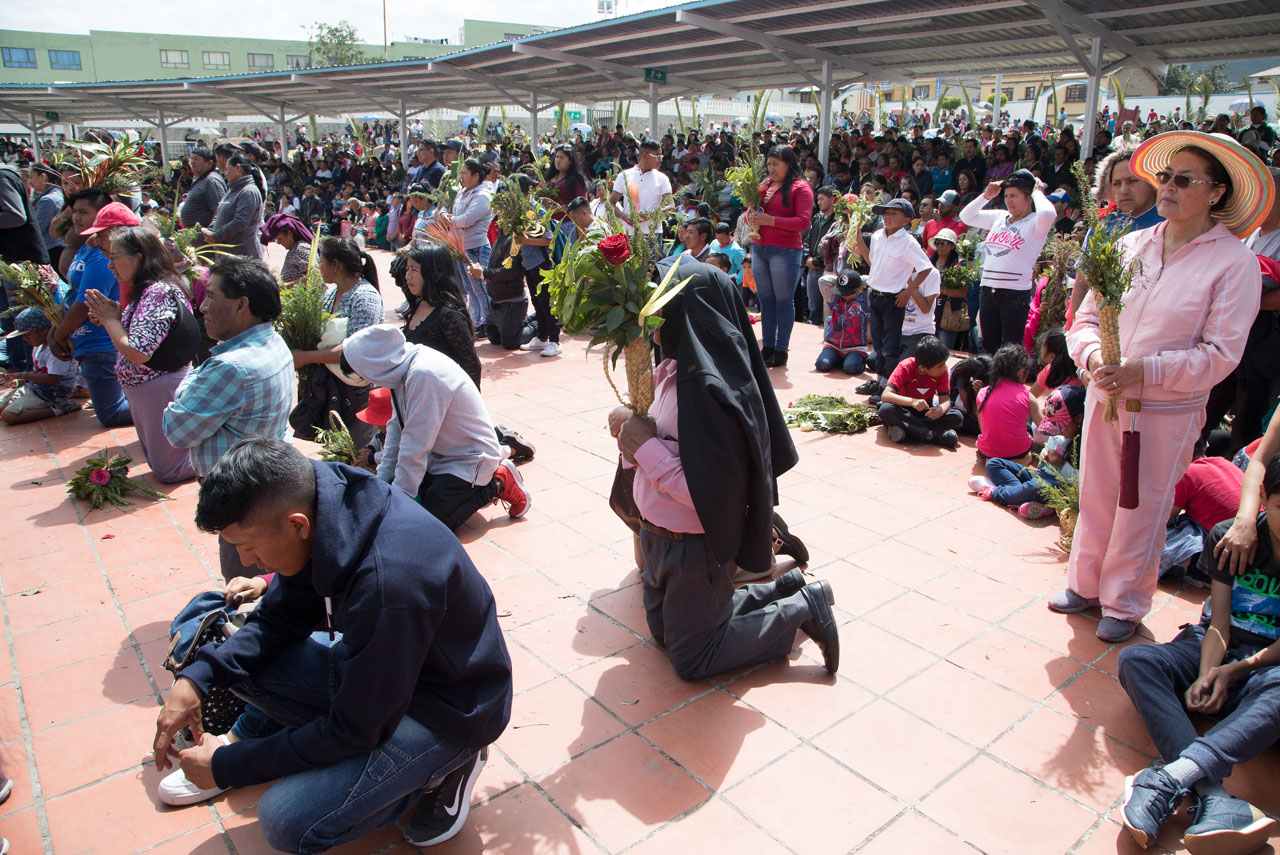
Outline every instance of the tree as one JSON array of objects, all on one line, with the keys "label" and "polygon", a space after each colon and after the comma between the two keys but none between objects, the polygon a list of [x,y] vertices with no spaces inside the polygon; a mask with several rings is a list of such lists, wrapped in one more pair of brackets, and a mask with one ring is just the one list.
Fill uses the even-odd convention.
[{"label": "tree", "polygon": [[309,53],[312,64],[318,66],[332,66],[357,64],[367,62],[369,58],[361,48],[361,42],[354,26],[346,20],[341,20],[336,26],[317,21],[310,30],[308,39]]},{"label": "tree", "polygon": [[1199,72],[1190,70],[1186,64],[1171,64],[1165,74],[1157,78],[1159,95],[1183,95],[1190,91],[1199,91],[1202,78],[1208,77],[1208,83],[1213,92],[1228,91],[1233,85],[1226,72],[1226,63],[1221,63]]}]

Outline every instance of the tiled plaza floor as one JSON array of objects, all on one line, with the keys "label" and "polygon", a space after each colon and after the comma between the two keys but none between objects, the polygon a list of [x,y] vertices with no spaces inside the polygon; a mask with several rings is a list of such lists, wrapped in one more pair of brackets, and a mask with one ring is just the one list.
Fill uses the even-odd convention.
[{"label": "tiled plaza floor", "polygon": [[[474,517],[461,538],[494,589],[515,669],[514,716],[478,782],[471,821],[440,855],[464,853],[847,853],[1105,853],[1138,851],[1116,822],[1123,777],[1150,763],[1154,748],[1114,676],[1118,650],[1095,639],[1096,614],[1065,618],[1046,611],[1044,597],[1064,581],[1056,525],[1027,523],[968,494],[965,480],[977,470],[971,442],[956,452],[891,447],[880,431],[850,438],[795,432],[800,464],[781,479],[783,515],[812,551],[808,573],[833,581],[841,623],[842,669],[831,679],[808,641],[787,660],[695,684],[679,680],[647,635],[629,534],[605,504],[617,451],[603,424],[613,401],[596,355],[569,341],[556,360],[482,345],[485,399],[495,419],[518,428],[537,446],[536,460],[521,468],[535,500],[528,518],[513,522],[496,506]],[[65,481],[86,458],[108,447],[142,457],[133,429],[102,430],[88,412],[0,432],[0,568],[5,648],[0,660],[0,763],[17,784],[0,817],[16,855],[225,855],[269,852],[254,814],[263,787],[228,793],[209,804],[174,810],[156,804],[157,775],[147,761],[157,710],[171,679],[161,668],[169,619],[195,592],[215,587],[216,542],[192,525],[196,485],[170,488],[173,501],[88,513],[65,496]],[[772,372],[782,403],[812,390],[852,396],[856,380],[813,373],[819,331],[799,325],[789,368]],[[1233,774],[1227,788],[1273,814],[1280,812],[1280,753],[1272,751]],[[1171,638],[1180,625],[1196,619],[1201,594],[1163,588],[1137,642]],[[340,848],[341,853],[413,852],[392,828]],[[1188,821],[1182,814],[1159,842],[1173,852]]]}]

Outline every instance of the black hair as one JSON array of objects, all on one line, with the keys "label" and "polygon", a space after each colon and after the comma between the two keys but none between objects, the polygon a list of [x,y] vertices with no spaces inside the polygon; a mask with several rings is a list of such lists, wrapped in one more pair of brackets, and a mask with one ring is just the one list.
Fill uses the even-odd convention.
[{"label": "black hair", "polygon": [[358,246],[352,238],[330,237],[322,241],[318,251],[325,260],[338,264],[350,274],[362,277],[377,289],[378,283],[378,276],[376,267],[371,257]]},{"label": "black hair", "polygon": [[512,177],[518,184],[521,191],[526,195],[531,193],[537,184],[536,180],[531,176],[525,173],[515,173]]},{"label": "black hair", "polygon": [[971,380],[978,379],[985,382],[990,373],[992,360],[989,355],[981,354],[962,360],[952,368],[950,383],[952,395],[957,397],[972,390]]},{"label": "black hair", "polygon": [[[461,313],[471,326],[471,318],[457,278],[457,263],[444,247],[429,243],[422,245],[415,245],[402,255],[397,257],[397,261],[403,260],[399,273],[392,271],[393,277],[403,293],[408,304],[401,316],[407,321],[423,301],[436,307],[453,309]],[[418,265],[423,283],[421,296],[412,294],[407,285],[407,264],[410,259]]]},{"label": "black hair", "polygon": [[72,206],[76,201],[83,200],[87,200],[94,208],[99,210],[104,207],[112,201],[111,197],[101,189],[90,187],[76,192],[69,195],[66,200],[68,207]]},{"label": "black hair", "polygon": [[472,174],[482,178],[488,174],[488,166],[482,163],[476,158],[470,157],[463,161],[461,168]]},{"label": "black hair", "polygon": [[661,152],[661,145],[659,141],[655,139],[646,139],[639,144],[639,148]]},{"label": "black hair", "polygon": [[708,218],[699,216],[690,220],[685,224],[687,230],[691,228],[702,235],[706,244],[710,244],[714,237],[714,228]]},{"label": "black hair", "polygon": [[940,339],[932,335],[925,335],[919,342],[915,351],[916,365],[920,368],[932,368],[945,362],[950,356],[950,350]]},{"label": "black hair", "polygon": [[1049,388],[1055,388],[1069,382],[1076,374],[1076,367],[1067,348],[1067,340],[1065,330],[1058,328],[1050,330],[1044,335],[1042,345],[1051,355],[1046,383]]},{"label": "black hair", "polygon": [[714,230],[714,234],[731,234],[732,230],[728,223],[720,222],[715,225]]},{"label": "black hair", "polygon": [[999,383],[1005,381],[1024,383],[1024,374],[1031,369],[1034,363],[1022,344],[1012,342],[1003,345],[998,349],[992,359],[991,367],[986,384],[988,392],[983,404],[979,407],[979,411],[991,400],[992,394]]},{"label": "black hair", "polygon": [[266,191],[265,180],[252,158],[245,154],[241,154],[232,155],[227,162],[227,166],[236,166],[242,169],[251,177],[252,181],[259,191],[260,195],[265,199],[267,194]]},{"label": "black hair", "polygon": [[1196,146],[1188,146],[1180,151],[1186,151],[1195,155],[1204,163],[1205,169],[1211,180],[1224,187],[1225,191],[1218,201],[1211,207],[1211,211],[1216,212],[1222,210],[1227,204],[1231,198],[1234,190],[1229,173],[1217,158],[1204,149]]},{"label": "black hair", "polygon": [[248,436],[238,441],[221,457],[201,482],[194,521],[200,530],[213,534],[245,520],[265,521],[262,513],[268,508],[303,507],[314,509],[316,497],[316,479],[313,464],[292,445],[282,439],[257,436]]},{"label": "black hair", "polygon": [[794,150],[789,145],[782,144],[773,146],[768,152],[767,157],[782,161],[787,168],[787,173],[782,181],[781,192],[781,201],[784,206],[790,206],[790,189],[796,180],[803,180],[803,175],[798,164]]},{"label": "black hair", "polygon": [[696,216],[699,218],[704,218],[710,220],[713,214],[713,211],[710,205],[706,203],[699,203],[696,207]]},{"label": "black hair", "polygon": [[229,157],[235,154],[240,150],[233,144],[228,142],[224,142],[216,145],[213,150],[214,154]]},{"label": "black hair", "polygon": [[434,140],[424,139],[418,142],[417,147],[419,149],[429,149],[437,158],[439,154],[439,146]]},{"label": "black hair", "polygon": [[[580,187],[585,189],[587,182],[586,177],[582,170],[578,156],[573,146],[566,143],[557,146],[550,152],[549,165],[546,176],[548,180],[559,180],[576,191]],[[555,157],[556,153],[564,153],[570,162],[567,170],[564,174],[555,171]]]},{"label": "black hair", "polygon": [[566,215],[584,207],[588,207],[590,203],[585,196],[577,196],[568,203],[565,208]]},{"label": "black hair", "polygon": [[124,252],[141,256],[133,284],[129,291],[128,306],[138,302],[146,288],[155,283],[164,282],[179,288],[190,300],[191,292],[186,279],[176,269],[172,257],[156,233],[141,226],[125,226],[111,231],[111,243],[119,245]]},{"label": "black hair", "polygon": [[720,252],[712,252],[707,256],[706,263],[712,264],[720,268],[727,273],[731,270],[732,265],[732,261],[727,254]]},{"label": "black hair", "polygon": [[263,261],[240,256],[223,255],[210,267],[209,276],[220,276],[219,289],[229,299],[247,298],[249,313],[263,322],[274,321],[282,312],[278,282]]},{"label": "black hair", "polygon": [[1268,498],[1280,491],[1280,454],[1276,454],[1268,463],[1265,472],[1263,482],[1263,489],[1265,494]]}]

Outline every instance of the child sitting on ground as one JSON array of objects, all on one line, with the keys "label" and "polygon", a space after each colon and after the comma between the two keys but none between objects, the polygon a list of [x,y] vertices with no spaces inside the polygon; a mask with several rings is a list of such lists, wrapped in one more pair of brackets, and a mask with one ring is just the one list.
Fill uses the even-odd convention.
[{"label": "child sitting on ground", "polygon": [[[1280,620],[1280,562],[1280,455],[1268,462],[1263,482],[1264,506],[1256,521],[1257,551],[1238,576],[1219,568],[1215,548],[1233,522],[1229,519],[1213,527],[1200,558],[1200,569],[1213,580],[1199,624],[1186,625],[1168,644],[1136,644],[1120,651],[1118,676],[1165,764],[1148,767],[1125,780],[1122,822],[1140,846],[1149,846],[1186,797],[1193,799],[1191,823],[1180,840],[1192,855],[1251,852],[1265,844],[1276,823],[1249,803],[1231,796],[1221,785],[1237,765],[1254,759],[1280,738]],[[1188,713],[1223,716],[1203,736]]]},{"label": "child sitting on ground", "polygon": [[892,374],[882,395],[878,413],[881,423],[885,425],[891,442],[901,443],[908,439],[935,444],[954,450],[959,443],[956,431],[962,420],[961,414],[951,410],[947,362],[950,350],[936,336],[927,336],[919,342],[915,356],[902,360]]},{"label": "child sitting on ground", "polygon": [[976,437],[981,432],[977,417],[977,393],[984,385],[991,372],[991,358],[986,355],[978,355],[960,361],[952,368],[950,378],[950,396],[955,411],[961,413],[963,420],[961,426],[958,430],[960,434]]},{"label": "child sitting on ground", "polygon": [[1044,367],[1037,375],[1031,389],[1032,397],[1041,398],[1051,391],[1063,385],[1082,385],[1077,373],[1077,368],[1068,351],[1065,331],[1059,328],[1050,331],[1045,335],[1039,354],[1040,360]]},{"label": "child sitting on ground", "polygon": [[1031,396],[1027,381],[1034,365],[1021,343],[1009,343],[1002,346],[993,357],[991,372],[985,387],[979,390],[977,396],[977,414],[981,429],[977,442],[977,450],[981,459],[999,458],[1021,461],[1031,453],[1032,438],[1028,428],[1029,421],[1038,422],[1041,417],[1039,402]]},{"label": "child sitting on ground", "polygon": [[34,370],[0,375],[11,381],[17,381],[18,385],[0,395],[0,419],[12,426],[69,414],[80,409],[83,402],[73,399],[80,376],[75,361],[57,359],[48,348],[46,340],[51,324],[41,309],[29,307],[18,314],[15,320],[15,330],[5,337],[11,339],[20,337],[34,349],[33,362]]},{"label": "child sitting on ground", "polygon": [[866,292],[862,284],[861,276],[855,270],[846,270],[839,274],[834,285],[831,312],[824,329],[824,346],[815,363],[816,371],[829,372],[839,365],[846,375],[860,374],[865,370],[867,349],[866,336],[868,312]]},{"label": "child sitting on ground", "polygon": [[1209,532],[1220,522],[1233,520],[1239,510],[1244,472],[1223,457],[1206,457],[1206,440],[1202,438],[1196,442],[1192,462],[1175,487],[1174,507],[1166,527],[1166,540],[1160,558],[1160,579],[1170,581],[1185,577],[1187,582],[1197,587],[1209,587],[1209,577],[1200,572],[1197,562]]},{"label": "child sitting on ground", "polygon": [[1040,460],[1042,464],[1039,468],[1023,465],[1016,461],[1000,458],[988,459],[985,465],[986,475],[969,478],[968,486],[984,500],[1015,508],[1022,518],[1032,520],[1041,518],[1054,512],[1044,502],[1043,487],[1060,487],[1077,475],[1074,457],[1075,443],[1083,418],[1085,395],[1083,388],[1076,386],[1065,386],[1054,390],[1046,403],[1044,416],[1038,428],[1047,438]]}]

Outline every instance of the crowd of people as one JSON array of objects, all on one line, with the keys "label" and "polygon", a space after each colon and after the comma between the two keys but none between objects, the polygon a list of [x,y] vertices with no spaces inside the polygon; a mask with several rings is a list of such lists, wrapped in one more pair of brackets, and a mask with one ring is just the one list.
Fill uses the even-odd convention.
[{"label": "crowd of people", "polygon": [[[411,127],[412,163],[401,165],[395,122],[376,122],[345,138],[225,141],[195,148],[171,174],[125,195],[86,185],[73,160],[0,168],[0,203],[18,214],[0,223],[0,258],[37,265],[60,300],[60,324],[31,307],[8,319],[6,423],[61,417],[89,402],[104,428],[133,424],[153,478],[168,483],[200,479],[197,526],[217,536],[226,591],[220,620],[252,607],[242,627],[223,643],[193,646],[158,719],[154,751],[166,804],[198,804],[227,789],[278,780],[257,809],[269,843],[286,852],[322,851],[413,812],[404,835],[415,846],[444,842],[465,824],[471,789],[512,709],[511,667],[490,588],[454,534],[477,510],[498,503],[517,519],[533,504],[518,466],[536,453],[525,437],[496,423],[484,400],[478,345],[558,356],[562,329],[545,278],[574,244],[606,238],[612,223],[652,248],[655,280],[673,267],[686,286],[661,309],[649,415],[620,406],[607,419],[620,456],[611,504],[633,530],[649,629],[681,677],[697,679],[787,655],[799,631],[816,642],[830,673],[841,664],[833,585],[792,570],[775,577],[778,554],[806,561],[807,550],[776,512],[778,478],[798,461],[772,383],[789,361],[796,322],[824,327],[813,370],[855,376],[889,441],[960,448],[962,435],[976,436],[975,494],[1032,520],[1051,514],[1050,493],[1077,490],[1066,587],[1047,604],[1055,612],[1101,611],[1097,637],[1119,643],[1132,637],[1163,577],[1210,588],[1203,621],[1168,643],[1124,648],[1119,675],[1165,760],[1126,781],[1125,826],[1145,846],[1187,795],[1196,819],[1183,838],[1190,852],[1248,852],[1265,842],[1275,822],[1222,789],[1222,778],[1280,736],[1280,566],[1280,421],[1273,419],[1280,335],[1280,214],[1276,136],[1258,107],[1235,135],[1137,119],[1115,131],[1109,110],[1098,116],[1093,151],[1083,152],[1071,126],[946,123],[940,135],[900,118],[881,130],[842,116],[822,164],[815,122],[737,134],[727,127],[636,138],[619,126],[565,140],[471,127],[438,141]],[[290,349],[275,329],[282,292],[307,277],[313,246],[330,324],[315,349]],[[1098,296],[1097,267],[1056,259],[1112,243],[1134,278],[1121,310]],[[361,467],[307,460],[287,438],[314,438],[333,412],[349,427]],[[504,233],[493,200],[511,188],[536,199],[549,224]],[[198,270],[160,231],[169,216],[226,253]],[[744,205],[724,173],[759,151],[759,205]],[[389,272],[405,301],[386,306],[370,249],[395,251]],[[209,700],[229,692],[236,713],[213,732]],[[1211,732],[1198,737],[1186,711],[1224,716]],[[1091,197],[1109,206],[1091,233],[1082,216]],[[288,253],[277,275],[262,260],[271,241]],[[1120,361],[1105,357],[1117,309]]]}]

